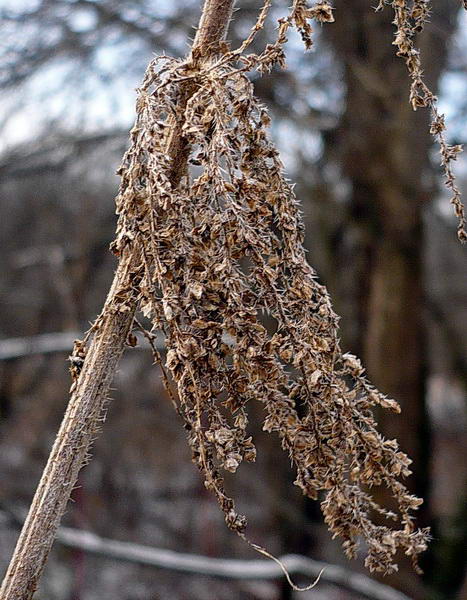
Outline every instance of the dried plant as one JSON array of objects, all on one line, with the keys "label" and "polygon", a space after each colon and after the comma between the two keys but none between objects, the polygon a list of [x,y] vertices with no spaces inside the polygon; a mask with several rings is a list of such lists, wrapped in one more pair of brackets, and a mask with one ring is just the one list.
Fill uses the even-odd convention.
[{"label": "dried plant", "polygon": [[[436,97],[423,80],[423,72],[419,49],[415,47],[414,39],[423,29],[430,16],[430,0],[380,0],[377,10],[382,10],[385,4],[390,5],[394,12],[394,24],[396,28],[395,39],[393,43],[397,48],[397,55],[405,60],[408,72],[411,80],[410,93],[410,101],[414,111],[423,106],[429,108],[431,115],[430,132],[438,144],[440,151],[441,163],[444,173],[446,186],[451,192],[451,200],[458,222],[458,238],[463,243],[467,242],[466,219],[460,191],[456,183],[452,164],[462,150],[462,145],[448,145],[445,135],[446,128],[444,115],[439,112]],[[467,3],[463,1],[464,7],[467,11]]]},{"label": "dried plant", "polygon": [[[379,392],[368,382],[359,359],[340,350],[337,319],[326,290],[306,261],[303,245],[303,223],[291,184],[286,180],[280,158],[268,135],[269,116],[265,107],[256,99],[247,73],[254,69],[262,72],[285,65],[284,48],[289,28],[296,27],[308,49],[312,44],[312,21],[333,23],[333,10],[326,0],[309,7],[306,0],[295,0],[287,16],[279,20],[277,38],[259,54],[245,53],[267,19],[271,1],[266,1],[248,37],[237,50],[230,50],[223,37],[232,9],[233,0],[207,0],[193,50],[186,60],[158,57],[149,66],[138,95],[136,124],[131,132],[131,144],[119,171],[122,179],[117,201],[118,229],[112,249],[120,259],[116,277],[103,310],[83,342],[76,342],[72,365],[72,397],[2,588],[7,600],[31,598],[67,500],[96,431],[112,375],[126,340],[134,345],[134,336],[127,337],[138,306],[153,325],[145,334],[153,346],[156,362],[162,362],[152,341],[157,332],[164,332],[167,348],[166,368],[161,364],[165,384],[185,426],[195,462],[204,477],[206,487],[215,494],[229,527],[245,539],[246,518],[236,512],[234,501],[225,490],[222,471],[235,472],[242,461],[255,461],[256,449],[248,431],[248,405],[256,400],[264,407],[264,431],[277,433],[297,472],[296,483],[309,498],[320,499],[324,518],[333,535],[341,537],[346,554],[354,558],[360,541],[365,542],[367,568],[385,573],[396,571],[396,553],[401,550],[417,564],[417,555],[426,548],[429,532],[415,528],[412,513],[423,501],[410,494],[400,480],[409,474],[410,459],[399,449],[396,440],[385,440],[377,430],[372,408],[379,406],[399,412],[399,405]],[[440,143],[443,166],[459,220],[459,237],[465,241],[465,216],[450,165],[460,148],[447,145],[444,136],[444,117],[437,112],[436,99],[424,83],[414,37],[430,13],[426,0],[391,0],[395,16],[397,53],[405,59],[411,79],[412,107],[429,106],[433,116],[431,130]],[[374,490],[385,485],[395,498],[395,513],[376,504]]]},{"label": "dried plant", "polygon": [[[399,549],[414,559],[426,546],[428,530],[415,530],[411,513],[422,501],[410,494],[399,479],[408,475],[410,461],[394,440],[385,440],[377,431],[372,409],[378,405],[399,412],[398,404],[378,392],[365,377],[360,360],[339,348],[338,321],[327,293],[308,264],[302,244],[303,225],[292,187],[284,176],[282,163],[266,131],[270,120],[266,109],[255,97],[246,72],[254,68],[263,71],[284,63],[283,47],[289,26],[296,26],[308,48],[312,45],[310,19],[333,22],[332,8],[324,1],[309,9],[303,0],[295,1],[288,17],[280,19],[277,40],[258,55],[245,55],[223,48],[223,54],[200,70],[194,67],[198,56],[184,62],[162,57],[151,62],[139,92],[137,124],[132,132],[132,144],[121,166],[122,185],[117,199],[118,235],[112,247],[118,256],[129,247],[142,249],[143,261],[138,267],[139,304],[155,330],[164,332],[167,346],[167,365],[178,390],[174,400],[185,425],[194,460],[204,477],[206,487],[215,494],[229,527],[244,537],[246,522],[225,490],[222,470],[235,472],[243,460],[255,461],[256,449],[247,431],[249,402],[258,401],[264,406],[264,431],[276,432],[297,470],[296,483],[309,498],[324,497],[321,504],[325,520],[333,534],[341,537],[348,557],[355,556],[360,538],[366,542],[368,569],[389,573],[397,568],[394,557]],[[188,165],[179,185],[173,187],[166,174],[170,166],[165,144],[172,122],[183,122],[183,134],[189,146]],[[418,59],[408,65],[413,80],[411,98],[414,107],[427,104],[436,112],[433,96],[422,82]],[[398,505],[397,515],[376,504],[371,491],[382,484],[390,489]],[[401,2],[394,2],[399,28],[399,52],[412,53],[400,40],[410,38]],[[179,104],[179,84],[190,79],[196,91],[184,107]],[[419,28],[427,14],[427,3],[417,2],[411,14],[412,26]],[[268,2],[241,50],[242,54],[263,24],[269,7]],[[373,522],[375,512],[399,524],[392,527]],[[450,168],[447,147],[441,137],[446,170]]]}]

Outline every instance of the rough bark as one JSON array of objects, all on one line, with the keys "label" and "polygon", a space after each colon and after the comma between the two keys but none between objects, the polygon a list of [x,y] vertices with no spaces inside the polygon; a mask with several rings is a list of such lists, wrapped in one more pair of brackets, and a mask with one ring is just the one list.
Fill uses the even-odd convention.
[{"label": "rough bark", "polygon": [[[140,258],[127,251],[121,258],[106,302],[107,306],[114,306],[116,298],[123,294],[126,300],[124,313],[117,309],[103,312],[103,317],[90,345],[76,386],[73,392],[53,448],[39,484],[0,591],[1,600],[29,600],[35,592],[67,503],[103,416],[111,382],[131,328],[137,306],[136,299],[131,296],[132,279]],[[226,33],[233,7],[234,0],[206,0],[192,53],[197,50],[200,61],[208,60]],[[170,178],[175,187],[184,173],[183,158],[186,154],[186,144],[181,133],[182,123],[174,122],[167,144],[167,150],[172,159]],[[180,102],[186,104],[193,90],[185,85],[180,94]]]}]

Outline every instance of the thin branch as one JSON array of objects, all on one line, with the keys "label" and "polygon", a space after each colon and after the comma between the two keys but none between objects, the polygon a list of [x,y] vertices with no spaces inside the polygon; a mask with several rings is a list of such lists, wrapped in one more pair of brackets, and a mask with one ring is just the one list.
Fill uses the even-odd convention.
[{"label": "thin branch", "polygon": [[[284,575],[279,565],[269,560],[218,559],[200,555],[183,553],[100,537],[90,532],[61,526],[57,533],[57,541],[65,546],[108,558],[180,572],[237,580],[251,580],[282,579]],[[361,599],[375,600],[410,600],[406,595],[366,576],[333,564],[317,561],[301,555],[288,554],[279,558],[290,574],[300,575],[314,579],[321,573],[321,580],[358,594]],[[15,523],[19,520],[17,515],[8,509],[6,513]]]},{"label": "thin branch", "polygon": [[[10,360],[35,355],[40,355],[66,352],[71,353],[73,348],[74,340],[82,338],[82,333],[78,332],[55,332],[26,337],[0,339],[0,360]],[[138,342],[136,349],[142,349],[146,350],[150,347],[142,337]],[[157,350],[162,351],[165,349],[165,345],[160,339],[155,344]]]},{"label": "thin branch", "polygon": [[126,141],[127,134],[121,128],[114,128],[106,132],[97,134],[77,136],[61,133],[52,137],[40,139],[38,143],[19,144],[10,152],[1,156],[0,167],[0,176],[3,182],[10,179],[21,179],[27,176],[63,171],[71,161],[76,162],[76,156],[107,142],[122,139],[122,146]]},{"label": "thin branch", "polygon": [[57,333],[50,333],[27,337],[9,338],[0,340],[0,360],[9,360],[34,355],[38,355],[65,352],[71,352],[73,347],[74,340],[80,337],[79,332],[59,332]]},{"label": "thin branch", "polygon": [[[181,572],[239,580],[276,579],[283,578],[284,574],[280,566],[273,561],[263,560],[218,559],[204,556],[177,552],[98,537],[92,533],[69,528],[60,528],[56,539],[64,545],[107,557]],[[302,575],[314,579],[322,572],[321,580],[359,594],[363,598],[374,600],[410,600],[407,596],[364,575],[350,571],[339,566],[313,560],[304,556],[289,554],[279,558],[290,574]]]}]

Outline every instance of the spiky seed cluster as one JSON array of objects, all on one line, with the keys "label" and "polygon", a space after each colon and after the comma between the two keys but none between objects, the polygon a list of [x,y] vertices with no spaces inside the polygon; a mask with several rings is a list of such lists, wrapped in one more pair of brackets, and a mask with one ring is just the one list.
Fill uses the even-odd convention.
[{"label": "spiky seed cluster", "polygon": [[[341,537],[348,557],[356,555],[359,540],[366,541],[368,569],[388,573],[396,570],[395,555],[400,549],[414,560],[426,547],[428,530],[415,530],[411,513],[422,503],[400,483],[409,473],[410,461],[394,440],[386,440],[378,433],[372,411],[376,405],[399,412],[397,403],[381,394],[368,382],[359,359],[340,350],[337,320],[325,287],[319,284],[304,255],[303,224],[292,188],[284,176],[282,163],[268,135],[269,114],[254,96],[252,86],[245,73],[254,68],[262,71],[284,62],[283,47],[289,26],[298,28],[307,47],[311,44],[310,16],[325,23],[334,20],[328,2],[319,2],[309,9],[303,0],[295,0],[289,16],[279,21],[278,38],[259,55],[242,54],[264,24],[271,3],[266,2],[252,31],[238,51],[223,50],[214,60],[203,64],[196,52],[185,62],[160,57],[151,63],[139,92],[136,124],[131,133],[131,144],[119,172],[123,178],[117,202],[119,225],[113,251],[120,256],[128,246],[141,256],[141,264],[135,267],[134,286],[143,312],[152,322],[153,330],[165,333],[167,349],[166,365],[178,389],[173,400],[186,428],[194,460],[204,477],[206,487],[215,494],[229,527],[245,538],[246,518],[236,512],[233,499],[225,492],[222,471],[235,472],[242,461],[255,461],[256,449],[248,431],[248,405],[256,400],[264,407],[264,431],[276,432],[297,470],[296,483],[309,498],[322,498],[321,507],[327,524],[333,534]],[[428,105],[433,109],[435,100],[422,81],[418,55],[412,44],[412,28],[421,26],[428,13],[426,1],[413,1],[410,16],[404,0],[393,0],[399,32],[396,42],[400,54],[405,57],[412,77],[413,106]],[[182,126],[189,167],[174,185],[170,176],[173,166],[166,150],[173,126]],[[377,505],[371,491],[381,485],[390,489],[398,506],[397,514]],[[445,124],[439,114],[432,126],[433,133],[441,136]],[[376,513],[393,521],[392,526],[374,523]],[[191,85],[191,99],[181,103],[182,88]],[[452,149],[442,147],[447,158]]]},{"label": "spiky seed cluster", "polygon": [[[409,459],[399,450],[395,441],[384,440],[377,431],[371,410],[377,404],[397,410],[397,404],[381,395],[366,381],[360,361],[339,350],[337,321],[326,290],[318,283],[302,249],[302,224],[292,189],[284,177],[279,156],[267,136],[268,114],[253,96],[251,82],[241,73],[229,75],[226,67],[197,77],[198,90],[186,108],[184,131],[191,145],[190,161],[195,167],[174,191],[165,176],[168,166],[162,143],[167,116],[177,110],[178,78],[186,76],[187,65],[171,61],[158,74],[152,64],[140,94],[138,126],[132,132],[133,145],[122,167],[122,189],[117,203],[121,221],[114,249],[120,253],[126,244],[138,244],[144,253],[144,276],[140,285],[141,305],[155,328],[166,332],[167,365],[178,387],[179,411],[183,418],[196,464],[204,474],[206,486],[215,493],[230,528],[243,535],[247,520],[236,513],[233,500],[225,493],[221,470],[235,472],[242,460],[254,461],[256,450],[247,430],[247,403],[259,400],[265,409],[264,430],[276,432],[297,469],[296,484],[312,499],[324,490],[323,513],[331,532],[342,537],[347,554],[354,557],[360,535],[368,542],[368,568],[388,572],[395,569],[394,556],[398,548],[415,557],[426,546],[426,532],[414,530],[410,511],[420,504],[397,479],[408,474]],[[366,489],[378,484],[390,487],[401,509],[398,517],[377,506]],[[375,511],[402,522],[397,530],[372,523],[371,513]]]},{"label": "spiky seed cluster", "polygon": [[446,187],[450,190],[451,196],[450,202],[453,206],[458,222],[458,239],[465,244],[467,240],[467,225],[464,207],[461,198],[461,194],[456,182],[452,164],[462,150],[462,145],[448,145],[445,134],[446,127],[444,115],[439,112],[437,105],[437,98],[424,82],[420,53],[416,47],[414,41],[416,34],[422,31],[430,15],[430,0],[380,0],[378,10],[382,10],[385,4],[391,5],[394,12],[394,24],[396,28],[395,38],[393,43],[397,48],[397,55],[405,60],[406,66],[411,80],[410,95],[410,101],[414,110],[423,107],[429,108],[431,115],[430,131],[440,148],[441,164],[444,174]]}]

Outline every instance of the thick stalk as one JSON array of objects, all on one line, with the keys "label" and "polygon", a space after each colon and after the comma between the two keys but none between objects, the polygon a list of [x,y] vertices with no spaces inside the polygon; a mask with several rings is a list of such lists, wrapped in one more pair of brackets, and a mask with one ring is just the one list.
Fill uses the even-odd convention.
[{"label": "thick stalk", "polygon": [[[125,252],[119,263],[106,305],[114,305],[113,301],[117,293],[128,295],[125,312],[104,310],[102,319],[89,347],[77,385],[72,394],[58,434],[37,489],[0,591],[0,599],[5,600],[30,600],[34,594],[47,559],[61,519],[81,468],[85,462],[90,447],[99,427],[107,399],[110,385],[132,324],[137,305],[135,297],[130,291],[132,274],[139,261],[138,249]],[[232,13],[234,0],[206,0],[192,52],[197,49],[196,58],[203,62],[216,52],[226,33]],[[174,186],[178,184],[186,169],[187,145],[182,135],[182,122],[173,122],[166,148],[173,161],[169,176]],[[192,84],[186,84],[186,89],[181,90],[180,103],[185,105],[194,90]]]}]

